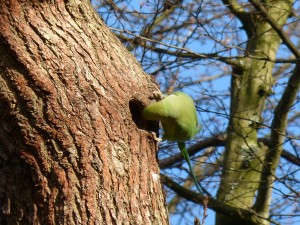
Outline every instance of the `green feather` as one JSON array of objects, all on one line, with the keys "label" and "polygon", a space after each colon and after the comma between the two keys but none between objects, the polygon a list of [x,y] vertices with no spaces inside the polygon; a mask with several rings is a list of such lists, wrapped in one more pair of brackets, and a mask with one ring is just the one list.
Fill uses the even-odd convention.
[{"label": "green feather", "polygon": [[145,119],[150,120],[154,120],[161,121],[164,132],[163,139],[172,141],[176,141],[181,152],[188,165],[191,172],[192,177],[199,192],[203,194],[203,189],[198,183],[194,173],[192,169],[189,156],[184,142],[191,139],[199,132],[200,128],[197,115],[195,106],[192,98],[188,95],[182,92],[175,92],[158,102],[153,103],[146,107],[143,112],[142,115]]}]

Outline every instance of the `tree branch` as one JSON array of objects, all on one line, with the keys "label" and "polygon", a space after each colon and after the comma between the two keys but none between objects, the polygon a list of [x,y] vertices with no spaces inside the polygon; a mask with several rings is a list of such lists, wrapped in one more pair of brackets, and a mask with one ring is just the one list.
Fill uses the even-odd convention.
[{"label": "tree branch", "polygon": [[[176,8],[180,7],[180,5],[181,1],[173,2],[173,4],[170,3],[168,6],[167,3],[169,1],[165,1],[166,3],[166,5],[160,10],[158,10],[154,17],[152,21],[149,25],[145,26],[141,32],[141,36],[150,37],[151,37],[150,33],[159,25],[166,19],[169,18],[172,13]],[[162,13],[159,15],[160,11]]]},{"label": "tree branch", "polygon": [[[192,156],[196,154],[200,151],[208,147],[212,147],[223,146],[225,145],[226,139],[225,135],[216,135],[216,136],[203,140],[189,147],[188,150],[189,155]],[[175,163],[178,163],[184,160],[181,153],[179,153],[166,158],[159,161],[159,165],[161,169],[164,169],[172,167]],[[300,166],[300,159],[286,150],[282,150],[281,157],[294,164],[295,165]],[[266,138],[260,138],[259,137],[258,142],[263,142],[265,145],[270,146],[270,140]]]},{"label": "tree branch", "polygon": [[268,22],[270,25],[277,33],[280,37],[283,42],[290,50],[295,56],[296,58],[300,58],[300,52],[299,52],[297,47],[294,45],[290,39],[285,33],[279,25],[278,27],[278,22],[275,21],[272,17],[268,15],[266,8],[255,0],[249,0],[252,4],[263,16]]},{"label": "tree branch", "polygon": [[[170,51],[170,50],[157,47],[143,43],[143,47],[150,50],[155,52],[160,53],[171,55],[183,58],[196,59],[212,59],[220,61],[225,63],[231,65],[239,67],[240,65],[237,60],[246,58],[245,56],[234,56],[228,57],[220,56],[218,52],[207,54],[194,52],[189,49],[168,44],[164,43],[164,42],[141,36],[127,30],[123,30],[115,28],[110,27],[110,30],[120,32],[114,34],[123,42],[129,42],[133,44],[139,44],[139,39],[150,42],[154,43],[178,50],[179,51]],[[281,64],[282,63],[290,63],[294,64],[300,62],[300,58],[295,58],[287,59],[279,58],[275,60],[271,60],[270,58],[263,57],[247,56],[247,58],[256,59],[257,60],[268,61]],[[121,33],[128,34],[134,36],[134,38],[130,38],[123,35]]]},{"label": "tree branch", "polygon": [[[119,32],[128,34],[140,39],[143,41],[147,41],[158,44],[178,50],[179,51],[170,51],[170,50],[143,44],[143,47],[156,52],[165,54],[172,55],[184,58],[201,59],[213,59],[218,60],[227,64],[239,67],[241,66],[238,61],[228,57],[224,57],[220,56],[216,53],[209,54],[197,53],[190,50],[190,49],[173,45],[167,44],[161,41],[141,36],[127,30],[123,30],[111,27],[110,28],[111,30]],[[124,36],[120,36],[120,38],[124,39]]]},{"label": "tree branch", "polygon": [[275,107],[274,118],[271,127],[271,136],[270,141],[269,150],[266,154],[265,163],[263,169],[261,180],[258,191],[258,196],[254,206],[257,212],[262,212],[269,207],[270,202],[272,193],[273,182],[275,178],[275,172],[279,162],[280,157],[283,151],[282,146],[284,139],[285,135],[285,131],[287,123],[287,117],[288,113],[293,105],[295,99],[298,93],[300,85],[300,64],[296,64],[296,66],[285,90],[276,108]]},{"label": "tree branch", "polygon": [[251,14],[250,14],[244,10],[244,7],[239,4],[236,0],[222,0],[222,1],[230,10],[240,21],[245,29],[246,34],[247,32],[248,37],[252,37],[253,23],[249,21],[250,19]]},{"label": "tree branch", "polygon": [[165,175],[160,174],[160,176],[163,183],[177,194],[182,197],[197,204],[199,204],[203,205],[203,201],[207,201],[207,207],[215,211],[216,212],[226,216],[235,217],[239,220],[249,222],[246,224],[251,225],[249,224],[254,225],[260,224],[259,221],[266,220],[271,221],[258,215],[252,210],[251,209],[247,210],[234,207],[230,206],[223,202],[221,202],[215,199],[195,192],[184,188]]},{"label": "tree branch", "polygon": [[[225,139],[224,135],[218,135],[201,141],[193,145],[188,148],[188,152],[189,156],[192,156],[199,152],[199,151],[208,147],[215,146],[224,146],[225,140]],[[182,157],[182,153],[179,153],[159,161],[159,165],[161,169],[169,168],[170,167],[175,163],[181,162],[184,158]]]}]

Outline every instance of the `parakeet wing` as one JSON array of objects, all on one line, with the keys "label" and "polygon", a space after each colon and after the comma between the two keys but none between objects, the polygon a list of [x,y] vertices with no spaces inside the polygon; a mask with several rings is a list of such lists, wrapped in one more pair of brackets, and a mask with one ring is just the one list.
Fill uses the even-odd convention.
[{"label": "parakeet wing", "polygon": [[182,92],[175,92],[158,102],[153,103],[144,109],[143,113],[143,117],[148,120],[157,120],[161,121],[165,133],[164,134],[163,138],[168,140],[177,141],[184,141],[188,140],[192,138],[197,134],[199,130],[198,119],[194,103],[190,96]]}]

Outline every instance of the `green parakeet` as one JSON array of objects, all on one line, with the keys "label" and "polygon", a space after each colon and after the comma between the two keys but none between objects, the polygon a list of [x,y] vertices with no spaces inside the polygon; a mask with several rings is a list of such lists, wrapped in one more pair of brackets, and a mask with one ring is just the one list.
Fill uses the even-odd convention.
[{"label": "green parakeet", "polygon": [[198,183],[191,166],[190,159],[185,145],[185,141],[192,139],[199,131],[200,127],[198,123],[198,119],[194,103],[190,96],[182,92],[174,92],[160,101],[155,103],[151,104],[144,109],[142,115],[146,120],[152,120],[161,121],[162,126],[164,131],[163,139],[172,141],[176,141],[180,150],[188,165],[190,170],[196,186],[199,192],[202,193],[202,189]]}]

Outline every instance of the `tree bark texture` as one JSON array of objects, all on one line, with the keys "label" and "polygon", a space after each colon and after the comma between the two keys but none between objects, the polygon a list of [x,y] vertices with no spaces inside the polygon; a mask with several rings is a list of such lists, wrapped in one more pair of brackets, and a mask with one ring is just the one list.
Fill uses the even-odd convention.
[{"label": "tree bark texture", "polygon": [[147,96],[157,88],[134,59],[111,33],[91,7],[89,1],[54,1],[5,0],[0,3],[0,175],[0,224],[168,224],[168,221],[161,184],[156,178],[159,171],[156,155],[157,145],[150,133],[145,130],[149,124],[140,118],[140,113],[149,100]]}]

